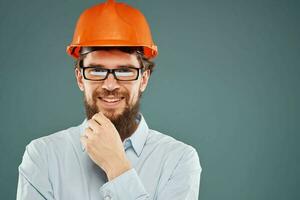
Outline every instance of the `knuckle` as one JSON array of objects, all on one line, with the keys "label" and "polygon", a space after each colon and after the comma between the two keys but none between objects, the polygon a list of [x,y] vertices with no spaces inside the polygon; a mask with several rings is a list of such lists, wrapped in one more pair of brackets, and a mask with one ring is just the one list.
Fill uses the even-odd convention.
[{"label": "knuckle", "polygon": [[96,117],[97,119],[97,114],[93,115],[93,117],[89,120],[95,120]]}]

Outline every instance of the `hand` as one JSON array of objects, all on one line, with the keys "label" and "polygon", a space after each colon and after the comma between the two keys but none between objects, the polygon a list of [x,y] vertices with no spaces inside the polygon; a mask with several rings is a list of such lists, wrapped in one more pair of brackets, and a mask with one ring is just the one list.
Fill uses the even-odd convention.
[{"label": "hand", "polygon": [[103,115],[103,113],[99,112],[92,117],[92,119],[88,120],[88,125],[89,127],[85,129],[84,134],[81,138],[81,141],[85,148],[90,158],[100,167],[105,171],[109,181],[116,177],[120,175],[131,168],[131,165],[129,161],[126,156],[122,142],[119,134],[115,127],[110,120]]}]

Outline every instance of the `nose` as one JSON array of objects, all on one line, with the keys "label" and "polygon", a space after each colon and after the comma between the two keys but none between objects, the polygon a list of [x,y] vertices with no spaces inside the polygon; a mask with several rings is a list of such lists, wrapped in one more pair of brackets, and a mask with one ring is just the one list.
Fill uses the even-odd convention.
[{"label": "nose", "polygon": [[102,85],[102,88],[108,90],[108,91],[112,91],[121,87],[120,86],[118,83],[118,82],[113,75],[114,74],[109,74],[107,78],[104,81]]}]

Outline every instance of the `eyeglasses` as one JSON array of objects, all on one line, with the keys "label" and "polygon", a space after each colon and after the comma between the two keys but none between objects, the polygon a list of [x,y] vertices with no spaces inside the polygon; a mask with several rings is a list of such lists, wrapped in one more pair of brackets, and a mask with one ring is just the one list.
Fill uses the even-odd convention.
[{"label": "eyeglasses", "polygon": [[111,73],[113,74],[115,79],[119,81],[131,81],[136,80],[138,79],[140,70],[143,71],[141,68],[129,67],[124,67],[113,69],[109,69],[97,66],[93,66],[91,67],[81,67],[83,76],[87,80],[97,81],[101,81],[107,79],[108,75]]}]

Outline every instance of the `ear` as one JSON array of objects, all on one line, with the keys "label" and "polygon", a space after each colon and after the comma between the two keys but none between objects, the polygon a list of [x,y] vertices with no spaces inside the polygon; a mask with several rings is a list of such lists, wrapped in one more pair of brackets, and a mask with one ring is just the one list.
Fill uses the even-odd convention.
[{"label": "ear", "polygon": [[79,89],[82,91],[84,91],[83,77],[79,69],[77,67],[75,70],[75,75]]},{"label": "ear", "polygon": [[143,92],[144,92],[147,86],[149,78],[150,78],[150,70],[147,70],[143,72],[141,80],[140,91]]}]

